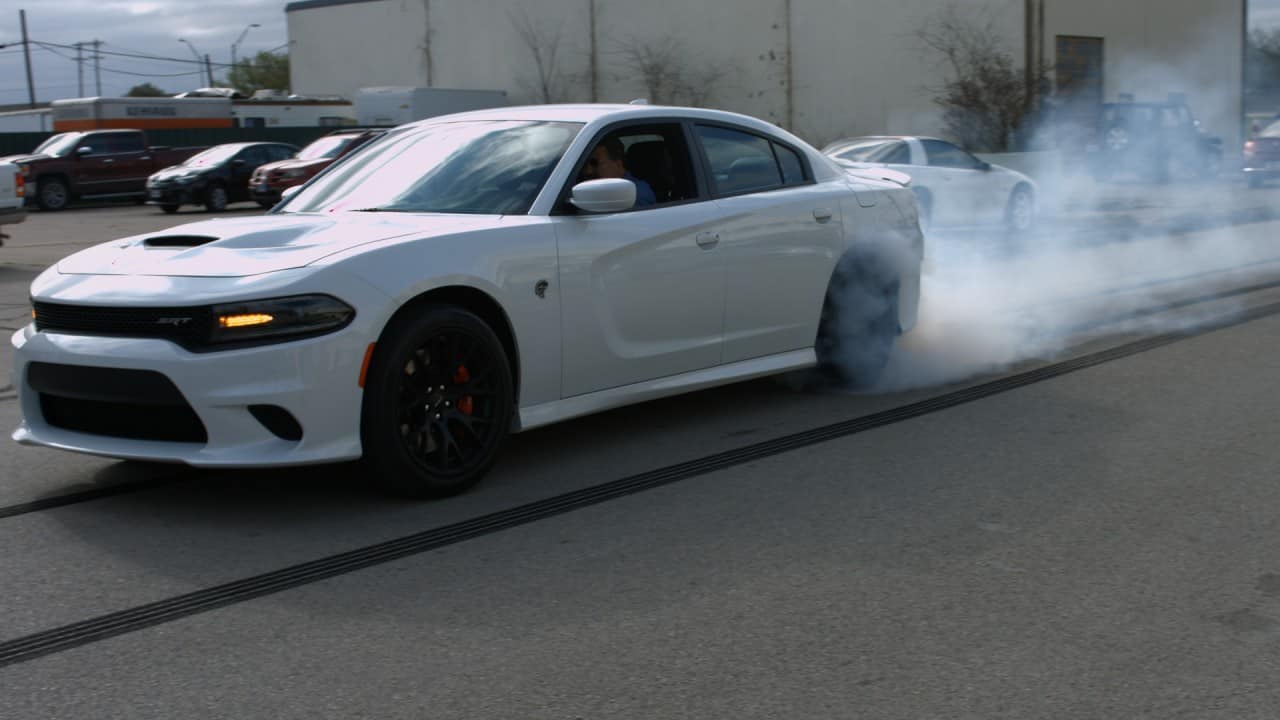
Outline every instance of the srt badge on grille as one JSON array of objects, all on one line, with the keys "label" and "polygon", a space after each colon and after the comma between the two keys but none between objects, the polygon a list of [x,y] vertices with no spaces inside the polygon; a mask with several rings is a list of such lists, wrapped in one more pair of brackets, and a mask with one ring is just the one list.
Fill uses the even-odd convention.
[{"label": "srt badge on grille", "polygon": [[167,325],[177,327],[183,326],[191,322],[192,318],[188,317],[162,317],[155,321],[157,325]]}]

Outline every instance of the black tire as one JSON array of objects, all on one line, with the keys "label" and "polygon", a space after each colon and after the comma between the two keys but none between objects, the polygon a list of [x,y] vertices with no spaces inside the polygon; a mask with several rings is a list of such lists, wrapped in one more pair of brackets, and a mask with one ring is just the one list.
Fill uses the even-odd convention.
[{"label": "black tire", "polygon": [[256,201],[259,206],[264,209],[269,209],[275,206],[276,203],[268,201],[263,201],[259,200],[261,201]]},{"label": "black tire", "polygon": [[206,191],[205,205],[208,212],[221,212],[226,210],[229,200],[226,188],[219,184],[212,184]]},{"label": "black tire", "polygon": [[177,212],[180,206],[177,204],[164,204],[160,206],[161,210],[166,214],[173,214]]},{"label": "black tire", "polygon": [[919,226],[922,232],[927,234],[931,228],[932,224],[933,202],[931,194],[924,190],[916,189],[915,194],[917,199],[918,217]]},{"label": "black tire", "polygon": [[58,211],[66,208],[70,201],[70,194],[65,179],[53,177],[40,179],[37,185],[37,204],[42,211]]},{"label": "black tire", "polygon": [[394,493],[416,497],[444,497],[464,491],[480,480],[491,468],[509,428],[514,408],[512,373],[502,344],[492,329],[473,313],[454,307],[430,304],[413,307],[394,318],[380,337],[366,379],[361,424],[364,463],[375,482]]},{"label": "black tire", "polygon": [[1034,225],[1035,219],[1035,198],[1031,190],[1025,186],[1019,186],[1013,190],[1008,201],[1005,213],[1005,226],[1012,235],[1021,235],[1029,232]]},{"label": "black tire", "polygon": [[899,334],[899,292],[897,272],[883,257],[848,255],[839,265],[831,281],[823,308],[816,348],[820,374],[829,380],[854,389],[867,389],[878,383],[889,360],[896,339]]}]

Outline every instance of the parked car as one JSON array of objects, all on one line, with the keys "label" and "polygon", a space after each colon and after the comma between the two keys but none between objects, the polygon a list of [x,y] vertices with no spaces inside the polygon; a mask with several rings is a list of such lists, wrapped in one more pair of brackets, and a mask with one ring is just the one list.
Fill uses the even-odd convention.
[{"label": "parked car", "polygon": [[[32,282],[34,322],[13,335],[15,383],[24,419],[13,437],[22,443],[117,457],[184,462],[198,466],[277,466],[364,458],[376,482],[413,495],[448,495],[470,486],[493,464],[505,435],[590,413],[686,391],[819,365],[866,380],[881,370],[897,335],[915,325],[923,244],[911,190],[890,182],[856,178],[772,123],[728,112],[640,105],[551,105],[470,112],[400,127],[317,178],[265,215],[210,220],[96,245],[60,261]],[[629,172],[650,185],[657,204],[636,207],[637,185],[622,177],[597,177],[599,152],[613,153],[621,144]]]},{"label": "parked car", "polygon": [[0,161],[0,245],[8,236],[3,233],[3,226],[17,224],[22,222],[26,219],[25,198],[25,176],[19,167],[13,163]]},{"label": "parked car", "polygon": [[1256,137],[1245,143],[1243,157],[1243,170],[1248,178],[1250,187],[1259,188],[1269,179],[1280,177],[1280,119],[1261,131]]},{"label": "parked car", "polygon": [[256,169],[250,180],[251,195],[263,208],[270,208],[278,202],[284,189],[302,184],[336,161],[372,139],[383,134],[385,130],[350,129],[333,132],[310,143],[290,159],[265,164]]},{"label": "parked car", "polygon": [[249,179],[257,168],[264,164],[291,158],[299,149],[292,144],[261,142],[219,144],[193,156],[181,164],[166,168],[150,176],[147,181],[147,203],[160,206],[165,213],[175,213],[182,204],[204,205],[208,211],[222,211],[231,203],[252,199],[249,190]]},{"label": "parked car", "polygon": [[28,187],[34,185],[34,192],[28,193],[27,199],[46,211],[62,210],[71,202],[79,198],[144,197],[148,177],[158,169],[181,162],[205,148],[201,147],[170,148],[150,145],[145,131],[128,129],[59,133],[47,139],[29,154],[0,158],[16,164],[24,171]]},{"label": "parked car", "polygon": [[1086,154],[1089,167],[1095,179],[1104,180],[1123,175],[1133,175],[1152,182],[1167,182],[1171,179],[1204,178],[1216,177],[1221,170],[1223,155],[1221,138],[1207,135],[1185,102],[1172,101],[1152,103],[1128,102],[1106,103],[1101,107],[1095,140],[1087,145]]},{"label": "parked car", "polygon": [[1002,225],[1012,232],[1021,233],[1033,227],[1037,215],[1038,187],[1032,179],[1019,172],[983,161],[952,143],[937,138],[904,136],[876,136],[840,140],[825,147],[823,152],[841,165],[850,168],[886,167],[910,175],[912,187],[918,198],[920,218],[926,227],[953,227]]}]

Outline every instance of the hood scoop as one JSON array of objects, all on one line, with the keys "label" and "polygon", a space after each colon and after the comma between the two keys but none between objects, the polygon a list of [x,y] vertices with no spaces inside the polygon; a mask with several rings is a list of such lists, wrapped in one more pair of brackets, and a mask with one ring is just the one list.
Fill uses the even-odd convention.
[{"label": "hood scoop", "polygon": [[217,237],[202,235],[167,235],[147,238],[143,243],[146,247],[161,248],[191,248],[217,241]]}]

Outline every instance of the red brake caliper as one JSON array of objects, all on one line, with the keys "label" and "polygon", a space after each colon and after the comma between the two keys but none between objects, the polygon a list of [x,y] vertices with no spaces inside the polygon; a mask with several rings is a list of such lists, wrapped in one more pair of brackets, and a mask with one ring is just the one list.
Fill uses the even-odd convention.
[{"label": "red brake caliper", "polygon": [[[473,414],[474,408],[473,398],[468,395],[464,395],[458,401],[457,407],[459,411],[465,415],[469,416]],[[465,385],[470,379],[470,374],[465,365],[459,365],[453,376],[454,385]]]}]

